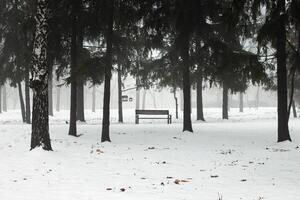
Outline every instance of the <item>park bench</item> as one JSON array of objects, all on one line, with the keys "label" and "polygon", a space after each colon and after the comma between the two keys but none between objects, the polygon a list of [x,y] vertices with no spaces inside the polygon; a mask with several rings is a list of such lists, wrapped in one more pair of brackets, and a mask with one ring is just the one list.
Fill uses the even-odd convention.
[{"label": "park bench", "polygon": [[[172,123],[172,115],[169,114],[169,110],[136,110],[136,119],[135,123],[138,124],[139,124],[139,119],[167,119],[167,123],[170,124]],[[142,115],[150,115],[151,117],[139,117]],[[163,118],[161,117],[153,117],[154,116],[158,116],[156,115],[165,116],[163,115],[167,116]]]}]

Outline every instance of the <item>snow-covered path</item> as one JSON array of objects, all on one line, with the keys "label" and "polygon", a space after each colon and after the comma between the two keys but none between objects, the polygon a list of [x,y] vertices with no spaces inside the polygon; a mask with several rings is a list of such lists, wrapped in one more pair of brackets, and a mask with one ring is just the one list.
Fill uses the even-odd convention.
[{"label": "snow-covered path", "polygon": [[207,123],[194,123],[194,133],[182,133],[180,122],[169,125],[160,122],[146,123],[138,125],[112,123],[111,128],[112,143],[98,143],[100,139],[101,127],[93,117],[87,117],[89,123],[78,125],[78,133],[83,135],[77,138],[67,136],[68,126],[61,116],[51,119],[51,136],[54,152],[44,152],[38,149],[29,153],[30,133],[30,126],[20,124],[16,117],[15,123],[5,122],[0,118],[0,199],[11,200],[57,200],[79,199],[85,200],[108,199],[171,200],[183,199],[190,200],[219,200],[237,200],[241,199],[250,200],[297,200],[300,196],[300,119],[292,119],[290,126],[293,143],[276,144],[276,122],[273,111],[263,110],[259,116],[270,116],[259,120],[255,117],[244,120],[238,116],[232,116],[233,120],[227,121],[216,120],[212,114]]}]

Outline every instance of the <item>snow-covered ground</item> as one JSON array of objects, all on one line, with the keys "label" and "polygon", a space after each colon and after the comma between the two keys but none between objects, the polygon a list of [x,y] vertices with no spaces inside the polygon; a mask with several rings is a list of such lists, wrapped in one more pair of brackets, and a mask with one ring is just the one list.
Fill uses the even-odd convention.
[{"label": "snow-covered ground", "polygon": [[16,111],[0,114],[0,199],[7,200],[96,200],[101,199],[108,200],[112,199],[123,200],[219,200],[295,200],[300,199],[300,119],[291,119],[290,128],[293,143],[276,144],[276,108],[262,108],[258,109],[245,109],[245,113],[240,114],[237,109],[231,109],[229,121],[220,120],[221,109],[205,109],[206,123],[193,121],[194,133],[181,133],[182,125],[180,119],[168,126],[165,120],[143,121],[138,125],[134,125],[134,110],[125,110],[125,124],[117,124],[117,110],[112,111],[111,137],[112,143],[100,144],[101,124],[101,111],[94,113],[87,110],[86,115],[87,122],[78,124],[78,134],[84,134],[80,138],[68,137],[68,111],[63,111],[50,118],[50,124],[53,152],[45,152],[39,149],[29,152],[30,136],[30,126],[22,124],[20,113]]}]

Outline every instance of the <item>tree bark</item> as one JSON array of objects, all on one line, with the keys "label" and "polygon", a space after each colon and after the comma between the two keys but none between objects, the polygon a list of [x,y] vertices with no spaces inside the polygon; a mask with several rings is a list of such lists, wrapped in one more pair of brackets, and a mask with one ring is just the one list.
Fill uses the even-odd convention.
[{"label": "tree bark", "polygon": [[3,112],[7,112],[7,96],[6,89],[6,85],[3,85]]},{"label": "tree bark", "polygon": [[73,4],[72,17],[72,25],[71,46],[71,89],[70,110],[70,114],[69,131],[69,135],[77,137],[77,122],[76,124],[77,116],[77,66],[77,58],[78,54],[77,49],[77,25],[78,21],[77,17],[78,11],[78,2],[74,2]]},{"label": "tree bark", "polygon": [[121,66],[122,65],[118,64],[118,119],[119,123],[123,123],[123,112],[122,97],[122,71]]},{"label": "tree bark", "polygon": [[25,83],[25,111],[26,123],[29,124],[31,123],[31,110],[30,99],[30,95],[29,78],[29,70],[30,69],[26,70]]},{"label": "tree bark", "polygon": [[204,117],[203,106],[203,102],[202,87],[203,89],[202,84],[203,84],[202,71],[201,73],[200,71],[199,76],[197,80],[197,89],[196,87],[197,91],[197,120],[205,121]]},{"label": "tree bark", "polygon": [[25,107],[23,96],[22,87],[21,82],[18,82],[17,84],[18,88],[20,103],[21,112],[22,116],[22,119],[24,123],[26,122],[26,118],[25,114],[26,116]]},{"label": "tree bark", "polygon": [[139,83],[138,76],[137,74],[136,81],[136,110],[139,110],[140,108],[140,92]]},{"label": "tree bark", "polygon": [[193,132],[191,120],[191,92],[190,73],[189,54],[189,37],[187,34],[183,34],[181,47],[181,51],[183,79],[183,93],[184,101],[183,120],[183,131],[186,131]]},{"label": "tree bark", "polygon": [[244,107],[243,98],[243,94],[241,91],[239,94],[239,112],[243,113]]},{"label": "tree bark", "polygon": [[279,9],[278,13],[280,13],[279,20],[279,26],[277,32],[277,44],[276,42],[277,48],[277,81],[278,109],[278,142],[288,141],[287,140],[291,141],[288,125],[288,113],[287,106],[288,108],[287,99],[287,80],[286,57],[286,22],[285,15],[286,11],[285,0],[278,0],[278,9]]},{"label": "tree bark", "polygon": [[175,86],[173,89],[173,95],[175,102],[175,109],[176,119],[178,119],[178,99],[176,95],[176,91],[177,89]]},{"label": "tree bark", "polygon": [[297,118],[297,112],[296,107],[294,99],[292,103],[293,114],[294,118]]},{"label": "tree bark", "polygon": [[60,110],[60,90],[61,90],[59,86],[57,86],[56,89],[56,111],[59,112]]},{"label": "tree bark", "polygon": [[105,38],[106,36],[106,59],[105,72],[104,91],[103,110],[102,131],[101,142],[111,141],[110,138],[109,128],[110,124],[110,86],[111,80],[112,60],[112,53],[113,33],[114,13],[114,0],[107,0],[108,8],[108,23]]},{"label": "tree bark", "polygon": [[96,112],[96,107],[95,109],[96,105],[96,88],[94,84],[92,91],[92,112]]},{"label": "tree bark", "polygon": [[48,87],[48,103],[49,115],[52,116],[53,116],[53,64],[51,60],[49,63],[48,69],[49,67],[49,72]]},{"label": "tree bark", "polygon": [[229,90],[227,86],[223,83],[223,97],[222,112],[222,117],[223,119],[227,119],[229,118],[228,115],[228,90]]},{"label": "tree bark", "polygon": [[37,0],[37,13],[35,17],[36,23],[36,29],[34,42],[33,55],[33,64],[31,70],[31,74],[30,85],[33,91],[33,102],[32,123],[31,146],[31,150],[41,145],[44,150],[52,150],[49,132],[48,100],[48,73],[49,75],[47,64],[47,47],[48,25],[47,21],[48,15],[47,0]]},{"label": "tree bark", "polygon": [[78,81],[77,90],[77,119],[78,120],[82,122],[85,122],[84,107],[84,85],[82,81]]}]

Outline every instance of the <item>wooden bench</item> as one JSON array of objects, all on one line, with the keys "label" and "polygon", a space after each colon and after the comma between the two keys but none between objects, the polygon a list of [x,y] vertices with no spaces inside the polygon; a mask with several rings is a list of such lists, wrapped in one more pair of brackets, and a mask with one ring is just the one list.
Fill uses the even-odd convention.
[{"label": "wooden bench", "polygon": [[[170,124],[172,123],[172,117],[169,113],[169,110],[136,110],[135,115],[136,113],[136,118],[135,123],[138,124],[139,124],[139,119],[167,119],[167,123]],[[140,115],[153,115],[151,116],[158,115],[166,115],[166,117],[162,118],[161,116],[160,118],[154,117],[140,117]]]}]

